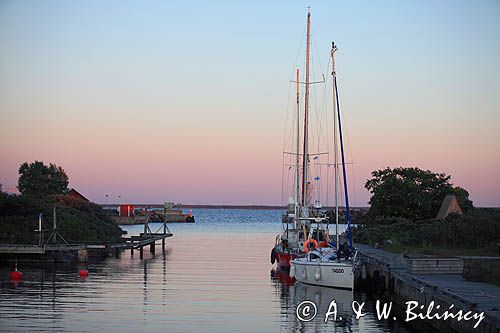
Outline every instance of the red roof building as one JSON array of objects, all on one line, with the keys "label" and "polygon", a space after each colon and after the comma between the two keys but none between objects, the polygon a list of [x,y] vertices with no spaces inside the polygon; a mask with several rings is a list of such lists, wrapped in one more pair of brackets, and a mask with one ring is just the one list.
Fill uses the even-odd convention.
[{"label": "red roof building", "polygon": [[68,196],[85,201],[89,202],[91,200],[89,200],[84,196],[76,190],[73,188],[71,188],[67,194]]}]

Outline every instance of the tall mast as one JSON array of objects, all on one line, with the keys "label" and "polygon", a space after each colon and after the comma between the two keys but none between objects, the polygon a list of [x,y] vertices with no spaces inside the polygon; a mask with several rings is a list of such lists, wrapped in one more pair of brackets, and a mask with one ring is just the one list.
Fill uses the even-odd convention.
[{"label": "tall mast", "polygon": [[333,97],[334,119],[334,164],[335,200],[335,212],[336,234],[336,246],[339,251],[339,231],[338,224],[339,220],[338,197],[338,137],[338,133],[336,112],[336,95],[335,93],[336,89],[335,85],[336,81],[335,62],[334,56],[337,49],[337,46],[332,42],[331,56],[332,62],[332,89]]},{"label": "tall mast", "polygon": [[310,10],[308,10],[307,21],[307,31],[306,54],[306,67],[305,102],[304,127],[303,161],[302,196],[302,206],[305,207],[308,205],[307,198],[307,185],[308,153],[308,120],[309,98],[309,80],[310,72],[309,74],[310,42],[310,19],[311,15]]},{"label": "tall mast", "polygon": [[295,211],[294,209],[295,217],[295,222],[298,216],[299,210],[299,193],[300,189],[299,178],[299,167],[300,159],[299,155],[300,147],[300,91],[299,87],[300,83],[299,81],[300,77],[299,73],[299,69],[297,67],[296,74],[296,109],[297,113],[296,120],[297,118],[296,129],[296,158],[295,163],[294,186],[295,184],[294,193],[294,197]]}]

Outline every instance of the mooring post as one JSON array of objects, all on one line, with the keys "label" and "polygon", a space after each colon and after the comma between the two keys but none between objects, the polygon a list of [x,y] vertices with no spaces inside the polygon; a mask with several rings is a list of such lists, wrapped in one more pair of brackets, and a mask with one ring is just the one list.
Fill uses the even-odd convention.
[{"label": "mooring post", "polygon": [[155,242],[152,242],[150,245],[150,252],[154,254],[155,252]]},{"label": "mooring post", "polygon": [[54,203],[53,210],[53,240],[54,244],[57,243],[57,223],[56,210],[56,206]]},{"label": "mooring post", "polygon": [[[166,226],[167,220],[167,209],[166,204],[165,202],[164,211],[163,229],[162,246],[162,251],[164,254],[165,250],[165,236],[167,232],[167,224]],[[500,245],[499,248],[500,250]]]},{"label": "mooring post", "polygon": [[135,248],[131,247],[131,254],[132,258],[134,254],[134,249]]},{"label": "mooring post", "polygon": [[119,258],[119,249],[117,248],[115,248],[115,257],[118,258]]},{"label": "mooring post", "polygon": [[140,259],[143,259],[143,246],[142,246],[138,249],[140,249]]}]

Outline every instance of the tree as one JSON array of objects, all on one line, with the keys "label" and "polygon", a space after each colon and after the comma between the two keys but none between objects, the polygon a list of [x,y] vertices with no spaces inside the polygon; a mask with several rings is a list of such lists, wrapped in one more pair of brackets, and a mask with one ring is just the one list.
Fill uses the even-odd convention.
[{"label": "tree", "polygon": [[473,208],[473,203],[469,198],[469,192],[464,189],[460,187],[454,187],[453,192],[455,195],[459,204],[463,211],[464,212],[466,212]]},{"label": "tree", "polygon": [[365,187],[373,194],[369,202],[370,206],[369,214],[373,217],[401,217],[412,220],[429,219],[435,217],[439,209],[446,194],[454,193],[465,211],[471,207],[473,202],[469,200],[467,191],[459,187],[454,188],[450,181],[450,176],[443,173],[434,173],[429,170],[422,170],[418,168],[406,168],[401,167],[393,169],[389,168],[381,170],[372,171],[372,178],[366,182]]},{"label": "tree", "polygon": [[62,194],[67,192],[69,180],[67,175],[63,169],[52,163],[47,166],[44,163],[39,161],[34,162],[29,164],[25,162],[20,166],[19,171],[18,189],[22,195],[27,195],[35,197],[42,198],[55,194]]}]

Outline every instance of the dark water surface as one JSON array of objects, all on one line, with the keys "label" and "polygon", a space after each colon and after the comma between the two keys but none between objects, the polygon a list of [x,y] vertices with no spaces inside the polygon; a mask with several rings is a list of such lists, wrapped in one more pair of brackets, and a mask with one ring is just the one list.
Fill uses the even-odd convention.
[{"label": "dark water surface", "polygon": [[[410,332],[396,323],[376,320],[374,312],[374,299],[362,292],[354,292],[290,283],[286,274],[274,271],[269,262],[270,250],[280,229],[280,210],[193,210],[197,220],[196,224],[171,224],[174,237],[167,240],[167,251],[162,253],[160,244],[154,256],[145,249],[142,261],[137,250],[132,257],[130,251],[123,251],[119,258],[109,258],[102,263],[85,266],[91,273],[85,281],[78,277],[80,267],[48,266],[38,268],[18,267],[24,274],[23,281],[16,285],[9,280],[9,268],[0,267],[0,331],[117,332],[386,332],[394,331]],[[302,322],[297,319],[296,308],[303,299],[317,303],[318,316],[310,322]],[[339,314],[343,319],[336,322],[322,322],[329,304],[334,298],[338,304]],[[367,315],[356,321],[351,309],[352,300],[366,301]],[[142,232],[142,226],[127,226],[130,235]]]}]

